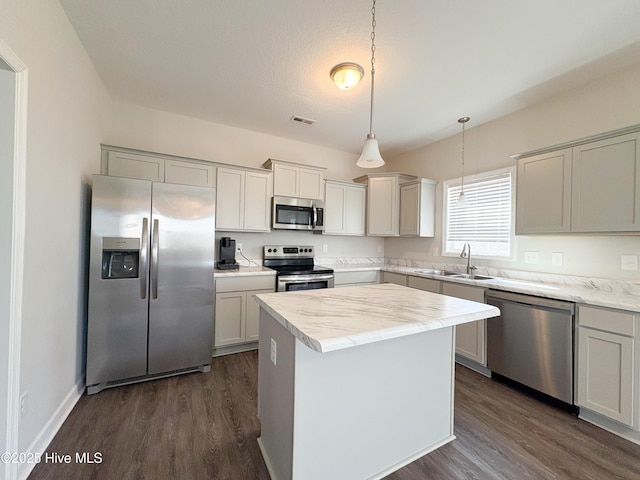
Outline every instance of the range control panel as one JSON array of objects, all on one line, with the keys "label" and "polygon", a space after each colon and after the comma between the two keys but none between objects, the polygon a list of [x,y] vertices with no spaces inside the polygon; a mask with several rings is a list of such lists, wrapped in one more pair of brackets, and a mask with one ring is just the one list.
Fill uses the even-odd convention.
[{"label": "range control panel", "polygon": [[301,246],[279,245],[268,245],[263,247],[264,249],[264,259],[285,258],[314,258],[314,246]]}]

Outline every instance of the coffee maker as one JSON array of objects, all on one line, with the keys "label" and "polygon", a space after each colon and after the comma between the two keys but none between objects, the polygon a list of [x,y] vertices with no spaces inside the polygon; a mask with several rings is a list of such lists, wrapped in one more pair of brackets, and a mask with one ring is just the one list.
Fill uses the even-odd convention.
[{"label": "coffee maker", "polygon": [[234,270],[239,269],[239,265],[235,259],[235,253],[236,245],[235,240],[228,237],[223,237],[220,239],[219,252],[219,260],[217,263],[217,268],[224,270]]}]

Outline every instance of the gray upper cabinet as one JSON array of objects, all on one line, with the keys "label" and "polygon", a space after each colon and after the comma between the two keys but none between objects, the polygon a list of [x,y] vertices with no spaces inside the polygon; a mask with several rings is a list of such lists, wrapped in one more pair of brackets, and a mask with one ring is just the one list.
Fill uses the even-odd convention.
[{"label": "gray upper cabinet", "polygon": [[516,234],[635,232],[640,231],[640,131],[619,135],[602,135],[600,139],[566,144],[564,148],[519,158],[517,171]]},{"label": "gray upper cabinet", "polygon": [[578,146],[573,148],[571,227],[572,232],[617,232],[640,231],[640,133],[634,133]]},{"label": "gray upper cabinet", "polygon": [[164,182],[165,173],[164,159],[146,155],[127,153],[116,151],[109,151],[105,154],[107,158],[105,175],[112,176],[130,178],[154,181],[159,182]]},{"label": "gray upper cabinet", "polygon": [[435,232],[435,189],[437,181],[426,179],[418,179],[418,180],[404,184],[400,186],[400,223],[399,232],[401,236],[433,237]]},{"label": "gray upper cabinet", "polygon": [[569,232],[571,227],[570,221],[571,195],[571,162],[572,152],[571,148],[526,158],[519,160],[517,168],[516,213],[516,234]]}]

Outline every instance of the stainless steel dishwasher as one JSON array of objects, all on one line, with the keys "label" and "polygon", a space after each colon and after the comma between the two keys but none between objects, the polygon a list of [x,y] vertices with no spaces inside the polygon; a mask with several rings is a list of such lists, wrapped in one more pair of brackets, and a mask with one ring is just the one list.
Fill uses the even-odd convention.
[{"label": "stainless steel dishwasher", "polygon": [[499,308],[502,315],[487,320],[487,366],[491,371],[560,400],[573,406],[573,356],[574,334],[574,303],[494,290],[488,290],[485,302]]}]

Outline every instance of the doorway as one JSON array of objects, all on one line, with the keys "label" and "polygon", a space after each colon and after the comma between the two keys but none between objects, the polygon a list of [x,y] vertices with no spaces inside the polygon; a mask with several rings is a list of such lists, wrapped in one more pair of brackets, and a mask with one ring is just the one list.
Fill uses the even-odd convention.
[{"label": "doorway", "polygon": [[[26,138],[26,118],[27,68],[0,38],[0,452],[17,453],[20,406],[20,344],[25,222]],[[17,464],[1,462],[0,467],[0,478],[11,480],[17,478]]]}]

